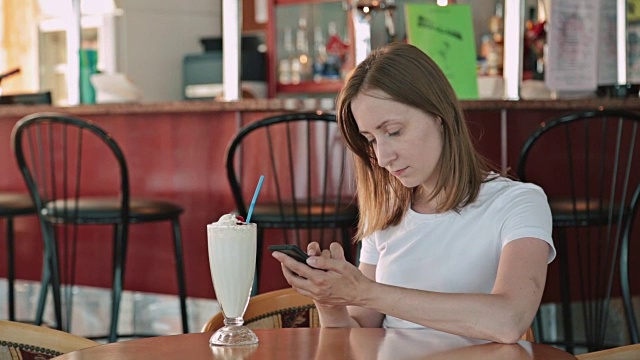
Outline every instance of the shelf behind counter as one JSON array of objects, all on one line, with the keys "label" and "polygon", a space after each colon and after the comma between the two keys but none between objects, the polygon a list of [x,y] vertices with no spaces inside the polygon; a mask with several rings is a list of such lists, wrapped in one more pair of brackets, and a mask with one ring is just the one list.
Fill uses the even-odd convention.
[{"label": "shelf behind counter", "polygon": [[[254,99],[235,102],[200,101],[126,104],[107,104],[60,107],[39,105],[27,106],[13,105],[0,107],[0,135],[4,145],[0,146],[0,190],[26,190],[10,148],[10,137],[13,126],[23,116],[37,112],[58,112],[92,120],[113,135],[124,151],[129,165],[131,190],[134,195],[164,198],[177,202],[186,209],[181,221],[183,236],[188,296],[214,298],[209,272],[205,225],[235,208],[227,181],[224,163],[226,146],[240,127],[263,117],[289,111],[314,111],[313,102],[297,99]],[[468,123],[481,153],[504,168],[514,167],[520,148],[529,134],[541,123],[556,116],[583,109],[613,108],[640,111],[640,99],[594,99],[579,100],[535,101],[462,101]],[[131,227],[125,289],[177,294],[175,280],[169,224],[139,224]],[[43,246],[36,217],[22,217],[15,220],[17,277],[23,279],[40,280]],[[95,264],[110,264],[109,244],[102,239],[90,236],[77,247],[77,284],[110,288],[110,271],[99,268]],[[264,259],[261,280],[260,292],[283,288],[286,284],[275,261]],[[6,277],[6,267],[1,266],[0,277]],[[554,300],[555,295],[545,293],[545,300]],[[6,248],[4,237],[0,237],[0,248]],[[246,173],[247,178],[258,178],[258,174]]]}]

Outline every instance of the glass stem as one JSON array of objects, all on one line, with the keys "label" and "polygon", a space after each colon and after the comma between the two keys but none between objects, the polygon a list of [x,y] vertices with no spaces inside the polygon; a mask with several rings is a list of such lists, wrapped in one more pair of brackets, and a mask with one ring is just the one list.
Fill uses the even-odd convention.
[{"label": "glass stem", "polygon": [[234,318],[225,318],[224,321],[225,326],[242,326],[244,322],[244,321],[242,317],[238,317]]}]

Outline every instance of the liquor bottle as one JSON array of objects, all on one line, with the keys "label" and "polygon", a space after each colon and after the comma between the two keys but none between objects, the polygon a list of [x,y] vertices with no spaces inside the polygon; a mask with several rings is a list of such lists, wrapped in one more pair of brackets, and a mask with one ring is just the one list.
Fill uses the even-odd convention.
[{"label": "liquor bottle", "polygon": [[307,23],[305,17],[300,17],[298,24],[298,28],[296,32],[296,53],[300,65],[300,69],[299,71],[301,80],[311,80],[312,76],[312,60],[310,56],[309,48],[309,44],[307,36]]},{"label": "liquor bottle", "polygon": [[[279,61],[278,67],[279,75],[278,79],[279,83],[284,84],[291,84],[293,81],[293,69],[294,51],[292,37],[292,29],[288,27],[284,29],[283,41],[283,45],[285,54]],[[297,76],[299,83],[299,73],[295,76]]]},{"label": "liquor bottle", "polygon": [[324,71],[326,63],[327,57],[326,46],[324,40],[322,29],[319,25],[314,28],[314,50],[313,73],[313,79],[316,83],[322,80],[324,76]]},{"label": "liquor bottle", "polygon": [[[493,47],[492,45],[491,50],[487,56],[487,62],[489,70],[489,75],[502,75],[504,47],[503,28],[504,24],[503,17],[503,5],[501,0],[497,0],[496,2],[494,15],[489,19],[489,28],[492,39]],[[495,66],[490,66],[493,62]]]}]

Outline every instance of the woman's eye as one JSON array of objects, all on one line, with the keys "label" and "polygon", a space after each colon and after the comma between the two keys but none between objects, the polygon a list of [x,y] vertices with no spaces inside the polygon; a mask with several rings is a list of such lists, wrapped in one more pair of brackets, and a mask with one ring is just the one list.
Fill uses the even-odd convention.
[{"label": "woman's eye", "polygon": [[375,144],[376,141],[374,137],[373,139],[367,139],[367,142],[371,145]]},{"label": "woman's eye", "polygon": [[396,136],[400,135],[400,130],[399,130],[397,131],[396,131],[388,133],[388,136]]}]

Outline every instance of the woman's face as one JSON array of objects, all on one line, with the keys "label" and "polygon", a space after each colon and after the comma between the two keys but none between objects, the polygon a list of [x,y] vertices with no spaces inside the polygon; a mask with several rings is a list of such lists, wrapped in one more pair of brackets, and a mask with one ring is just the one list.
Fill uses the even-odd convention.
[{"label": "woman's face", "polygon": [[420,110],[392,100],[388,100],[389,96],[380,90],[375,90],[357,95],[350,105],[360,132],[373,147],[379,166],[385,168],[405,186],[411,188],[422,185],[428,190],[432,190],[438,178],[439,172],[439,162],[443,145],[441,120]]}]

